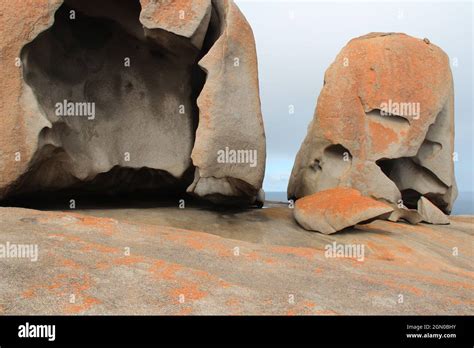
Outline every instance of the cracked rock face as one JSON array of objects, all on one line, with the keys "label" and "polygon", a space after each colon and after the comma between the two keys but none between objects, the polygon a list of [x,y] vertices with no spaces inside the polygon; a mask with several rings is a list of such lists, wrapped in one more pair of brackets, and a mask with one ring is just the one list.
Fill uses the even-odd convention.
[{"label": "cracked rock face", "polygon": [[[145,190],[159,193],[169,191],[187,192],[213,201],[252,204],[261,199],[265,160],[265,138],[260,106],[255,45],[251,28],[233,1],[192,0],[154,1],[105,0],[98,2],[90,0],[18,1],[13,5],[5,0],[1,0],[3,14],[0,36],[4,82],[0,97],[0,113],[4,121],[0,124],[0,199],[33,192],[74,189],[97,191],[128,191]],[[219,154],[227,149],[231,155],[219,162]]]},{"label": "cracked rock face", "polygon": [[319,97],[314,118],[297,156],[288,187],[288,197],[297,199],[321,191],[336,187],[351,187],[368,196],[406,211],[395,211],[392,218],[396,220],[405,216],[414,221],[421,221],[410,209],[417,209],[419,200],[423,197],[444,213],[449,213],[457,194],[453,162],[454,122],[454,105],[453,84],[448,57],[441,49],[425,40],[421,40],[402,34],[373,33],[352,40],[346,45],[326,72],[324,86]]}]

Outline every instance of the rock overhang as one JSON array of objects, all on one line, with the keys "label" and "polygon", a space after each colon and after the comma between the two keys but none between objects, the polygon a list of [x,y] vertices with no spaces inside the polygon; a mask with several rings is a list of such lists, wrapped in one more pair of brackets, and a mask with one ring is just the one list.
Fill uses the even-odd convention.
[{"label": "rock overhang", "polygon": [[[223,201],[242,200],[255,204],[262,186],[265,160],[265,138],[259,100],[257,76],[246,76],[257,73],[255,50],[242,45],[255,45],[248,23],[232,1],[176,1],[164,4],[147,1],[106,1],[99,4],[89,1],[66,0],[26,9],[25,26],[33,26],[29,33],[10,33],[18,50],[22,50],[23,74],[11,74],[12,82],[22,85],[14,91],[22,101],[11,117],[16,119],[16,127],[2,130],[11,141],[0,146],[5,164],[0,173],[0,193],[5,197],[22,188],[27,192],[43,182],[49,182],[53,189],[93,180],[96,176],[119,168],[157,170],[153,175],[173,178],[188,188],[188,192],[202,197],[218,195]],[[51,104],[55,99],[65,102],[98,100],[95,110],[107,117],[89,117],[87,124],[82,118],[58,119]],[[259,153],[259,161],[253,168],[237,163],[216,163],[217,151],[230,146],[235,150],[252,149]],[[225,100],[219,105],[197,105],[200,93]],[[251,93],[238,95],[249,105],[243,114],[231,93],[237,93],[243,88]],[[219,180],[226,190],[211,189],[198,181]],[[221,125],[218,131],[227,135],[212,134],[215,128],[200,119],[231,125]],[[43,27],[33,25],[35,18],[45,19]],[[218,117],[224,104],[228,120]],[[20,163],[14,163],[15,152],[21,155]],[[94,47],[77,47],[81,38],[83,44]],[[222,85],[228,77],[233,84]],[[218,89],[228,89],[227,93],[221,95]],[[222,73],[224,80],[219,80],[223,68],[229,72]],[[235,67],[235,58],[243,62]],[[68,16],[77,21],[67,23]],[[236,126],[235,119],[241,119],[241,124]],[[49,164],[42,165],[45,155]],[[57,158],[57,163],[51,163],[51,157]],[[33,173],[36,168],[42,168],[42,172]],[[206,139],[198,142],[201,133]],[[199,185],[199,195],[193,190]],[[113,127],[114,122],[123,127]],[[235,78],[237,71],[241,78]]]}]

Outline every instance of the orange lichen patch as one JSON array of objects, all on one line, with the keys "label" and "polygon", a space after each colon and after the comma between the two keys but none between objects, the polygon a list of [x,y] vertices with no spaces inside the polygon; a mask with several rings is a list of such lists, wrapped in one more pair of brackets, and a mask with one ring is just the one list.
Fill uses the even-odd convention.
[{"label": "orange lichen patch", "polygon": [[214,282],[222,288],[228,288],[232,286],[232,284],[209,273],[203,270],[188,268],[179,264],[172,263],[162,260],[158,260],[153,262],[152,266],[149,269],[149,271],[155,279],[160,280],[165,280],[181,282],[187,282],[190,277],[199,279],[203,283],[207,283]]},{"label": "orange lichen patch", "polygon": [[149,269],[149,272],[151,272],[154,278],[159,279],[169,280],[176,279],[176,273],[183,269],[183,266],[177,264],[171,263],[169,263],[163,260],[156,260]]},{"label": "orange lichen patch", "polygon": [[81,251],[86,252],[93,252],[97,251],[103,253],[118,253],[119,249],[101,244],[89,242],[84,242],[84,244],[82,248],[81,247]]},{"label": "orange lichen patch", "polygon": [[225,304],[228,308],[228,314],[233,315],[241,315],[242,313],[242,305],[241,301],[242,301],[240,298],[232,297],[225,301]]},{"label": "orange lichen patch", "polygon": [[340,187],[321,191],[316,193],[302,198],[296,201],[295,207],[300,210],[303,214],[310,214],[313,212],[318,211],[323,214],[327,214],[335,216],[341,216],[349,218],[361,212],[363,212],[369,209],[387,209],[391,208],[387,204],[380,202],[368,197],[362,196],[360,192],[351,188]]},{"label": "orange lichen patch", "polygon": [[[425,281],[435,285],[437,285],[454,288],[464,288],[468,290],[474,290],[474,283],[469,283],[457,281],[448,280],[436,278],[428,276],[419,276],[416,278],[421,281]],[[471,272],[471,279],[473,278]]]},{"label": "orange lichen patch", "polygon": [[139,263],[145,263],[145,258],[141,256],[126,256],[118,258],[112,261],[116,265],[133,265]]},{"label": "orange lichen patch", "polygon": [[269,257],[265,257],[256,251],[251,251],[253,252],[247,253],[242,255],[246,260],[254,262],[262,262],[268,264],[273,264],[277,262],[275,259]]},{"label": "orange lichen patch", "polygon": [[385,279],[375,278],[371,276],[364,275],[358,277],[362,279],[362,280],[370,283],[384,286],[388,287],[402,291],[409,292],[418,296],[421,296],[424,292],[420,289],[414,286],[404,284],[405,279],[400,279],[396,281],[391,280],[389,279]]},{"label": "orange lichen patch", "polygon": [[82,242],[82,239],[76,236],[62,233],[52,233],[54,234],[49,234],[48,237],[62,240],[66,240],[72,242]]},{"label": "orange lichen patch", "polygon": [[243,255],[247,260],[252,261],[257,261],[261,258],[260,257],[256,251],[252,251],[252,252]]},{"label": "orange lichen patch", "polygon": [[293,255],[304,258],[310,260],[314,260],[315,257],[319,251],[315,249],[298,247],[276,246],[272,246],[274,247],[270,247],[270,251],[276,253],[289,255],[287,254]]},{"label": "orange lichen patch", "polygon": [[311,301],[306,300],[302,302],[302,306],[307,308],[311,308],[309,309],[316,307],[316,303],[315,303]]},{"label": "orange lichen patch", "polygon": [[291,309],[286,312],[286,315],[303,315],[314,314],[315,308],[317,307],[316,303],[313,302],[305,299],[306,300],[299,301],[293,305]]},{"label": "orange lichen patch", "polygon": [[270,265],[274,264],[278,262],[277,260],[273,258],[265,257],[264,259],[263,257],[263,262]]},{"label": "orange lichen patch", "polygon": [[63,259],[60,263],[62,266],[77,270],[81,268],[82,268],[82,266],[74,261],[75,260],[67,259]]},{"label": "orange lichen patch", "polygon": [[399,246],[398,245],[397,250],[403,253],[412,253],[413,251],[414,250],[406,246]]},{"label": "orange lichen patch", "polygon": [[267,306],[269,306],[273,305],[274,302],[273,299],[266,299],[261,302]]},{"label": "orange lichen patch", "polygon": [[182,242],[188,247],[192,249],[199,250],[201,250],[205,248],[206,244],[196,236],[188,235],[167,235],[165,238],[172,241],[177,242]]},{"label": "orange lichen patch", "polygon": [[100,244],[87,241],[80,238],[71,234],[58,233],[60,234],[49,234],[48,237],[57,239],[64,240],[82,245],[81,251],[86,252],[91,252],[96,251],[104,253],[118,253],[120,249]]},{"label": "orange lichen patch", "polygon": [[221,279],[220,280],[219,278],[218,283],[220,286],[220,287],[224,288],[228,288],[232,286],[232,284]]},{"label": "orange lichen patch", "polygon": [[397,133],[392,129],[372,120],[369,120],[369,128],[370,136],[372,147],[372,152],[375,153],[380,153],[378,154],[384,153],[391,144],[397,143],[399,139]]},{"label": "orange lichen patch", "polygon": [[374,253],[376,258],[383,260],[392,261],[395,259],[395,255],[391,252],[389,248],[383,247],[383,246],[369,241],[368,243],[367,241],[367,245]]},{"label": "orange lichen patch", "polygon": [[320,268],[316,268],[316,270],[315,268],[313,272],[317,274],[323,273],[321,272],[324,271]]},{"label": "orange lichen patch", "polygon": [[[453,288],[464,288],[470,290],[474,290],[474,283],[469,283],[453,280],[444,279],[422,274],[414,274],[407,271],[399,271],[387,269],[383,271],[385,272],[401,279],[406,278],[415,281],[433,285],[438,286]],[[450,273],[451,275],[474,279],[474,272],[467,272],[457,269],[453,268],[449,268],[445,269],[440,267],[431,267],[431,264],[426,267],[422,268],[419,266],[416,268],[432,272],[436,270],[438,274],[439,272],[446,271]]]},{"label": "orange lichen patch", "polygon": [[474,300],[472,299],[464,299],[448,297],[444,297],[445,300],[455,305],[463,305],[474,306]]},{"label": "orange lichen patch", "polygon": [[91,283],[90,276],[86,274],[79,275],[78,277],[72,277],[68,275],[64,274],[58,274],[49,285],[43,285],[42,287],[49,291],[59,295],[81,294],[87,290],[91,288]]},{"label": "orange lichen patch", "polygon": [[35,288],[30,289],[26,290],[22,293],[22,297],[25,298],[31,298],[35,296],[36,296],[36,292]]},{"label": "orange lichen patch", "polygon": [[173,298],[179,303],[181,297],[185,302],[189,300],[199,300],[207,296],[206,292],[202,291],[196,283],[188,281],[184,281],[180,286],[176,288],[171,290],[169,294]]},{"label": "orange lichen patch", "polygon": [[95,268],[101,270],[108,269],[110,266],[110,262],[105,261],[101,261],[96,264]]},{"label": "orange lichen patch", "polygon": [[61,225],[70,226],[76,229],[84,229],[88,231],[92,230],[103,234],[107,236],[111,236],[117,232],[118,221],[110,218],[98,217],[69,212],[46,212],[37,218],[39,223],[46,224],[52,224],[52,223]]},{"label": "orange lichen patch", "polygon": [[390,280],[386,280],[382,281],[383,284],[392,288],[399,289],[412,293],[416,295],[421,296],[423,293],[424,292],[420,289],[413,286],[406,285],[399,282],[397,282]]},{"label": "orange lichen patch", "polygon": [[102,233],[107,236],[111,236],[117,232],[117,221],[113,219],[107,218],[100,218],[89,216],[81,216],[77,218],[79,221],[74,223],[82,227],[96,229]]},{"label": "orange lichen patch", "polygon": [[101,303],[97,298],[87,296],[83,298],[82,303],[78,304],[74,304],[68,303],[63,311],[68,314],[79,314],[84,312],[88,310],[94,306]]},{"label": "orange lichen patch", "polygon": [[92,284],[89,274],[82,274],[74,276],[62,273],[59,273],[51,279],[45,280],[44,283],[35,285],[22,293],[22,298],[29,299],[37,296],[41,292],[44,296],[50,294],[54,296],[69,298],[69,296],[73,294],[84,299],[80,305],[68,304],[66,308],[66,313],[78,313],[86,310],[98,303],[98,300],[88,296],[85,292],[91,288]]},{"label": "orange lichen patch", "polygon": [[170,289],[166,294],[176,303],[185,304],[189,301],[199,300],[209,294],[203,290],[203,286],[212,288],[213,289],[220,288],[224,289],[232,286],[233,285],[205,271],[186,267],[178,264],[172,263],[162,260],[156,260],[149,269],[149,271],[154,279],[160,281],[168,281],[166,286]]},{"label": "orange lichen patch", "polygon": [[210,235],[202,232],[197,232],[181,229],[176,229],[167,227],[166,229],[172,233],[163,235],[164,239],[183,245],[197,251],[204,250],[216,253],[220,257],[229,257],[233,255],[231,248],[226,245],[222,242],[222,238],[215,236]]},{"label": "orange lichen patch", "polygon": [[[197,24],[191,23],[194,21],[200,21],[204,15],[206,7],[201,5],[207,5],[205,0],[173,0],[165,2],[159,2],[147,0],[140,0],[142,11],[141,18],[145,18],[147,26],[152,28],[159,27],[172,32],[187,27],[192,26],[197,28]],[[201,18],[197,18],[198,14],[195,12],[199,7]]]}]

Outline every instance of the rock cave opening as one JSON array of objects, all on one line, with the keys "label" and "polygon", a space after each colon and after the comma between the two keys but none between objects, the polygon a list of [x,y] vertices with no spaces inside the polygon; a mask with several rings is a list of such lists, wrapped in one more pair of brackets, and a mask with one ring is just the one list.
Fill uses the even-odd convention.
[{"label": "rock cave opening", "polygon": [[219,19],[210,21],[199,48],[191,40],[161,29],[145,29],[140,20],[140,1],[121,0],[117,1],[65,0],[55,13],[54,24],[21,49],[24,81],[33,94],[46,124],[39,136],[38,147],[28,171],[12,186],[6,200],[0,205],[34,206],[34,202],[43,201],[45,195],[50,199],[79,194],[94,201],[101,195],[165,198],[185,195],[186,189],[193,181],[194,167],[191,158],[199,116],[196,100],[205,83],[206,74],[198,65],[198,61],[205,55],[219,34]]},{"label": "rock cave opening", "polygon": [[448,187],[444,184],[430,171],[417,163],[416,157],[404,157],[393,159],[382,159],[375,162],[380,167],[382,171],[397,187],[400,191],[403,203],[408,209],[417,209],[417,202],[423,195],[445,212],[449,212],[448,205],[444,198],[448,191]]}]

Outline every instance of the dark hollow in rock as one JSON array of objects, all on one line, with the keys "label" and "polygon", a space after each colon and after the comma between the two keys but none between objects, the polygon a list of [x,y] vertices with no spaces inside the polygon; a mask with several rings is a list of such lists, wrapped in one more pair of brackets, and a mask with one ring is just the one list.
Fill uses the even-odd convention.
[{"label": "dark hollow in rock", "polygon": [[[53,190],[83,186],[104,192],[112,187],[119,191],[133,191],[141,186],[157,188],[174,180],[174,186],[184,188],[192,182],[190,154],[192,150],[198,119],[196,99],[204,83],[205,75],[196,64],[202,53],[190,44],[182,47],[188,54],[177,57],[170,50],[143,36],[134,36],[124,28],[131,26],[106,18],[89,16],[77,9],[70,7],[67,0],[56,13],[54,25],[25,47],[22,52],[25,80],[32,88],[40,106],[53,127],[43,129],[39,137],[39,145],[30,170],[18,181],[14,194],[34,191],[40,188]],[[139,22],[139,3],[125,2],[130,19],[136,27],[133,31],[139,33],[142,26]],[[116,12],[106,14],[112,18],[120,18],[120,6],[100,9],[100,3],[95,3],[95,11]],[[76,114],[72,116],[62,116],[59,104],[70,105],[74,103]],[[128,174],[141,168],[153,174],[153,179]],[[96,185],[99,175],[106,178],[107,185]],[[71,11],[75,13],[75,19],[70,19]],[[180,180],[186,185],[177,185]],[[174,35],[164,32],[160,35]]]},{"label": "dark hollow in rock", "polygon": [[[1,95],[0,111],[5,120],[0,126],[0,201],[37,192],[55,192],[68,190],[93,191],[97,193],[127,193],[144,190],[162,195],[171,191],[180,196],[188,194],[219,203],[255,204],[263,201],[262,187],[265,163],[265,141],[258,86],[258,71],[255,43],[250,25],[232,0],[186,0],[161,2],[132,0],[54,0],[33,6],[25,6],[21,16],[16,17],[7,9],[4,16],[10,18],[0,48],[6,60],[17,61],[15,66],[5,66],[4,81],[10,92]],[[255,154],[255,165],[217,161],[218,152],[228,148],[234,151],[248,150]],[[106,178],[107,182],[98,186],[99,177]]]}]

